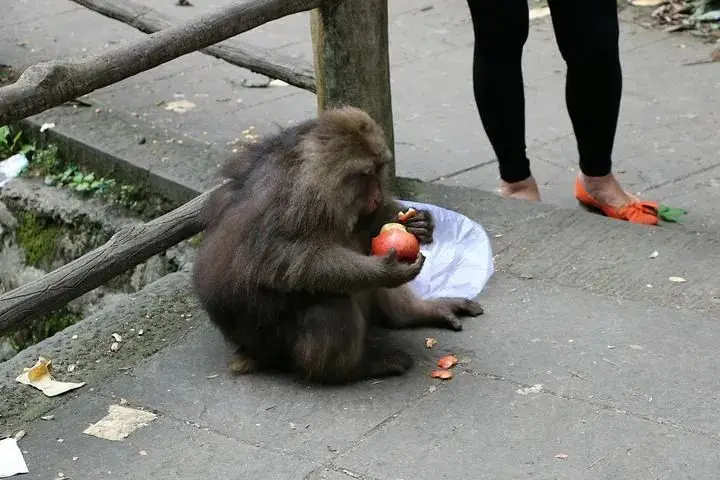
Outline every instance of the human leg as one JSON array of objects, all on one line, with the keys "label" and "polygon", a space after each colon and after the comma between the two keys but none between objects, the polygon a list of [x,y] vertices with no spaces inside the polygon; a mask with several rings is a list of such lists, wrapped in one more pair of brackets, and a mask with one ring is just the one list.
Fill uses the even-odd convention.
[{"label": "human leg", "polygon": [[626,192],[612,173],[612,155],[622,93],[622,71],[619,53],[619,24],[616,0],[601,0],[592,3],[574,0],[548,0],[559,49],[567,65],[566,90],[566,102],[576,139],[579,155],[580,177],[578,186],[600,203],[618,209],[637,201]]},{"label": "human leg", "polygon": [[530,164],[526,154],[525,131],[525,105],[522,69],[522,53],[529,31],[528,5],[526,0],[468,0],[474,30],[473,83],[475,100],[482,124],[498,159],[501,181],[501,190],[504,196],[539,200],[537,185],[531,175]]}]

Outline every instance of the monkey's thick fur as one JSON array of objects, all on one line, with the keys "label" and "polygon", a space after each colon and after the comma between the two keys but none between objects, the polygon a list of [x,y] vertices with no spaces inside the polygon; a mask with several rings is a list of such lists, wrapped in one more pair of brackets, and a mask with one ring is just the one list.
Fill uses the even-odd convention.
[{"label": "monkey's thick fur", "polygon": [[[194,266],[194,286],[206,312],[237,350],[230,367],[239,374],[268,369],[300,373],[305,379],[331,383],[344,383],[368,378],[402,374],[413,365],[411,357],[404,352],[370,344],[366,336],[371,324],[391,328],[434,327],[461,330],[460,315],[479,316],[483,311],[479,303],[463,298],[423,300],[415,296],[406,284],[420,273],[424,260],[422,253],[414,264],[398,262],[393,251],[386,257],[370,256],[371,240],[385,222],[394,221],[402,208],[390,198],[388,167],[392,156],[380,127],[363,110],[345,107],[325,111],[319,116],[249,146],[224,166],[222,172],[228,179],[208,200],[202,214],[206,233]],[[434,226],[429,212],[421,211],[405,225],[423,243],[431,243]]]}]

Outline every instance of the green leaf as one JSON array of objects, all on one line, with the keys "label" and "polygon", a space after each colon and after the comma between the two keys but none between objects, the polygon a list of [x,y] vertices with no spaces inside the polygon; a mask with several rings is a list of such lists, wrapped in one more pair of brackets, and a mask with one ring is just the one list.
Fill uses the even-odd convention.
[{"label": "green leaf", "polygon": [[10,130],[8,126],[4,126],[0,127],[0,147],[8,147],[7,137],[10,135]]},{"label": "green leaf", "polygon": [[660,205],[658,211],[658,217],[663,220],[667,222],[676,222],[679,217],[688,213],[686,210],[678,208],[671,207],[664,205]]}]

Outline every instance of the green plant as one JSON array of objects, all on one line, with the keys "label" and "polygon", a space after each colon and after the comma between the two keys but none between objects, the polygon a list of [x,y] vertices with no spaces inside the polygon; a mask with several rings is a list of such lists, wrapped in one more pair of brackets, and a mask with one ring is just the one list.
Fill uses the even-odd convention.
[{"label": "green plant", "polygon": [[28,154],[35,151],[35,147],[34,144],[24,144],[21,142],[22,136],[22,131],[13,132],[9,126],[5,125],[0,127],[0,154],[3,158],[11,156],[18,153]]},{"label": "green plant", "polygon": [[114,179],[97,178],[93,172],[84,172],[80,170],[75,165],[70,165],[61,172],[57,174],[47,174],[45,177],[45,184],[60,187],[67,187],[77,192],[85,194],[102,194],[107,192],[115,183]]}]

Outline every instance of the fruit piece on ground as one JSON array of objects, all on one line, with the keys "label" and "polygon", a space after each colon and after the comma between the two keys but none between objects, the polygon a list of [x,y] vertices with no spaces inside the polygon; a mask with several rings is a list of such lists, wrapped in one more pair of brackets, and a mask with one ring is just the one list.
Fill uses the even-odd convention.
[{"label": "fruit piece on ground", "polygon": [[448,380],[452,378],[454,374],[450,371],[445,369],[436,369],[438,370],[433,370],[430,375],[432,378],[436,378],[444,380]]},{"label": "fruit piece on ground", "polygon": [[446,355],[438,360],[438,366],[443,369],[447,369],[451,368],[457,364],[458,362],[458,358],[453,355]]}]

